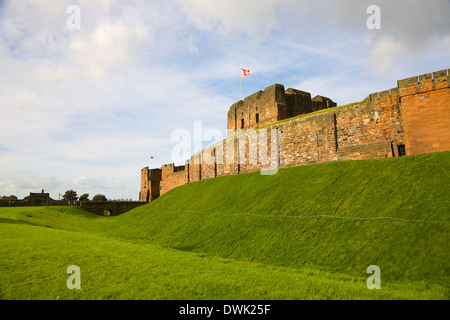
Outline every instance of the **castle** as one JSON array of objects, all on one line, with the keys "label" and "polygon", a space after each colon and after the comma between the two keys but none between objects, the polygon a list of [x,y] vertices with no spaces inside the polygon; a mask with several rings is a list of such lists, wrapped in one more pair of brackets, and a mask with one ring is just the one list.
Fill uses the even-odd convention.
[{"label": "castle", "polygon": [[321,96],[311,97],[310,93],[290,88],[286,90],[279,84],[275,84],[232,105],[228,113],[227,138],[194,154],[186,161],[184,166],[164,165],[160,168],[152,169],[146,167],[141,170],[141,182],[140,201],[150,202],[174,188],[189,183],[225,175],[236,174],[266,169],[334,161],[394,157],[450,150],[450,69],[447,69],[397,81],[397,87],[384,91],[371,94],[361,102],[339,107],[329,98]]}]

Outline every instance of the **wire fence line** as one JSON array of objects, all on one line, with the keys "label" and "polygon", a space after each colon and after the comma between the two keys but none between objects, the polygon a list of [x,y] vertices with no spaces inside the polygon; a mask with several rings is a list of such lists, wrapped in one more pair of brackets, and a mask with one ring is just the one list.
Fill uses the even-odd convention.
[{"label": "wire fence line", "polygon": [[298,219],[303,219],[326,218],[348,220],[388,220],[409,222],[422,223],[447,223],[450,221],[444,220],[423,220],[407,219],[391,217],[350,217],[330,215],[318,215],[300,216],[278,215],[250,214],[252,213],[231,213],[211,212],[207,212],[186,210],[182,211],[156,211],[162,213],[190,213],[201,214],[218,215],[241,216],[247,216],[267,218],[271,218]]}]

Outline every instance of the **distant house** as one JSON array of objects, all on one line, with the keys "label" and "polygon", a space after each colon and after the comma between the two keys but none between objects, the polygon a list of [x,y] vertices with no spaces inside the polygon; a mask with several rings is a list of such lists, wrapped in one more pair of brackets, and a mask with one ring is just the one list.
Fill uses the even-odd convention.
[{"label": "distant house", "polygon": [[49,193],[44,193],[43,189],[41,193],[31,193],[30,191],[30,195],[25,197],[22,201],[27,202],[29,206],[48,206],[52,205],[55,200],[52,199],[49,195]]},{"label": "distant house", "polygon": [[0,200],[0,207],[15,206],[56,206],[67,205],[66,200],[55,200],[50,197],[49,193],[44,193],[44,190],[42,189],[41,193],[34,193],[30,192],[30,195],[25,197],[21,200]]}]

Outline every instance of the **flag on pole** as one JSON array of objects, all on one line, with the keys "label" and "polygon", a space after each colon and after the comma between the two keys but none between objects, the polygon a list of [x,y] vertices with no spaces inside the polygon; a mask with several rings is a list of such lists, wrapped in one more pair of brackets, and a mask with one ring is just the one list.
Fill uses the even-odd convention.
[{"label": "flag on pole", "polygon": [[252,75],[251,74],[251,70],[249,69],[245,69],[241,68],[242,76],[243,77]]},{"label": "flag on pole", "polygon": [[245,69],[241,68],[240,86],[240,97],[242,101],[242,77],[249,76],[251,75],[251,73],[250,69]]}]

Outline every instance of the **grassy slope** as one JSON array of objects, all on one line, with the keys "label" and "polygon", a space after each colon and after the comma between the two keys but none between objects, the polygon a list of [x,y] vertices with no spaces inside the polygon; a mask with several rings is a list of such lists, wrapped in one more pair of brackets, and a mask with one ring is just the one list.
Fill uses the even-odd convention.
[{"label": "grassy slope", "polygon": [[[332,163],[282,169],[275,176],[263,176],[258,173],[223,177],[190,184],[175,189],[148,205],[134,210],[119,217],[116,232],[120,235],[133,234],[134,239],[142,239],[183,250],[209,253],[213,255],[293,267],[313,266],[332,272],[342,272],[354,275],[364,275],[368,266],[374,264],[380,266],[385,280],[424,280],[444,283],[448,281],[449,267],[449,193],[450,151],[409,157]],[[351,218],[374,218],[389,217],[408,221],[387,219],[363,220]],[[339,218],[310,216],[331,215]],[[419,221],[446,221],[442,222],[423,222]]]},{"label": "grassy slope", "polygon": [[[77,298],[100,299],[112,298],[195,299],[287,299],[328,298],[337,299],[360,298],[449,298],[448,281],[449,266],[448,245],[449,236],[448,209],[450,152],[390,159],[341,162],[283,169],[273,176],[262,176],[257,173],[216,178],[176,188],[151,204],[137,208],[118,217],[99,217],[86,213],[78,208],[0,208],[0,298]],[[70,291],[65,287],[66,267],[77,263],[82,269],[82,292]],[[373,264],[381,266],[382,290],[368,290],[365,285],[367,267]],[[387,217],[406,220],[379,219],[369,220],[353,219]]]},{"label": "grassy slope", "polygon": [[[383,283],[383,290],[367,290],[365,282],[366,278],[326,272],[308,268],[296,269],[208,256],[191,252],[184,252],[147,243],[137,243],[121,238],[111,238],[102,234],[114,220],[109,218],[90,215],[77,207],[30,208],[1,208],[0,235],[0,299],[209,299],[431,299],[446,299],[447,291],[440,286],[427,283]],[[81,270],[81,290],[69,290],[66,286],[68,275],[65,270],[71,265],[78,265]],[[33,223],[24,221],[24,217],[33,221]],[[75,231],[63,230],[74,228]]]},{"label": "grassy slope", "polygon": [[[283,298],[303,294],[304,298],[312,293],[305,294],[293,287],[294,282],[301,287],[312,280],[304,276],[300,276],[287,269],[274,272],[274,268],[237,262],[228,263],[226,260],[215,258],[204,259],[199,255],[160,248],[150,245],[139,245],[98,236],[94,234],[76,233],[54,229],[42,230],[42,227],[31,227],[27,225],[13,224],[6,229],[2,223],[0,229],[10,235],[2,241],[4,255],[0,257],[2,272],[0,277],[2,286],[1,294],[3,298],[12,299],[180,299],[190,299],[236,297],[234,287],[240,288],[237,298],[249,298],[260,295],[272,298]],[[65,273],[68,265],[77,264],[81,269],[81,290],[67,290],[65,281],[69,275]],[[8,260],[12,258],[23,262],[8,266]],[[274,273],[275,277],[270,284],[264,276]],[[333,287],[338,286],[340,281],[329,280],[329,284]],[[20,238],[26,233],[27,239],[25,244]]]}]

